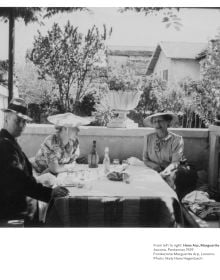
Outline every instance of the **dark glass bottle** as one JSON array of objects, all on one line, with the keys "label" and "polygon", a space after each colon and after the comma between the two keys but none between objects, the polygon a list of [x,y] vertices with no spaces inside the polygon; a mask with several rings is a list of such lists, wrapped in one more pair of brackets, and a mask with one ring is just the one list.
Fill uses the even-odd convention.
[{"label": "dark glass bottle", "polygon": [[88,156],[88,160],[89,168],[96,168],[98,167],[99,159],[98,152],[97,154],[96,147],[96,142],[94,139],[92,149],[90,154]]}]

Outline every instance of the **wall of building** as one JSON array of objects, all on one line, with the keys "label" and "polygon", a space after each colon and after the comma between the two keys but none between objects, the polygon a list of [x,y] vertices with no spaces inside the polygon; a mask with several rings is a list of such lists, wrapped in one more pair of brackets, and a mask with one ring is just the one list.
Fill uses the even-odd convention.
[{"label": "wall of building", "polygon": [[163,78],[163,72],[164,70],[168,70],[168,79],[172,78],[171,70],[172,72],[171,62],[170,58],[167,58],[164,53],[165,52],[161,51],[158,59],[154,69],[154,73],[158,76],[162,78]]},{"label": "wall of building", "polygon": [[[148,128],[125,129],[119,128],[93,127],[86,126],[81,128],[79,136],[81,153],[82,156],[87,156],[91,149],[93,139],[97,141],[97,150],[102,161],[105,146],[109,146],[111,159],[118,158],[121,160],[133,156],[142,159],[142,155],[144,135],[151,133],[154,129]],[[189,161],[196,165],[197,169],[207,169],[208,165],[208,157],[209,153],[208,140],[208,129],[172,129],[173,132],[183,136],[185,145],[185,154]],[[28,125],[23,135],[18,139],[25,153],[30,157],[34,156],[43,141],[47,136],[55,131],[52,125],[30,124],[32,125]]]},{"label": "wall of building", "polygon": [[189,77],[193,79],[194,80],[198,80],[200,77],[200,65],[198,61],[191,59],[172,59],[171,61],[171,65],[172,81],[170,81],[175,83],[181,80],[186,77]]},{"label": "wall of building", "polygon": [[167,58],[163,52],[162,50],[154,69],[154,73],[155,73],[162,78],[163,78],[163,70],[168,70],[168,82],[169,84],[176,83],[186,77],[190,77],[194,80],[198,80],[200,77],[200,65],[198,61],[197,60],[189,59],[173,59]]}]

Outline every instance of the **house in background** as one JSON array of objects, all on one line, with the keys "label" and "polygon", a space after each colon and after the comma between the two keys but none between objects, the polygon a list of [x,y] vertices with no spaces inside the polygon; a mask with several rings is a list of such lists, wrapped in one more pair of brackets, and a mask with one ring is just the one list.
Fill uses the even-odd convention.
[{"label": "house in background", "polygon": [[200,77],[200,64],[197,58],[198,54],[207,48],[208,43],[181,42],[160,42],[157,46],[154,52],[148,65],[146,75],[154,74],[160,77],[164,80],[168,82],[168,84],[174,84],[186,77],[190,77],[194,80],[198,80]]}]

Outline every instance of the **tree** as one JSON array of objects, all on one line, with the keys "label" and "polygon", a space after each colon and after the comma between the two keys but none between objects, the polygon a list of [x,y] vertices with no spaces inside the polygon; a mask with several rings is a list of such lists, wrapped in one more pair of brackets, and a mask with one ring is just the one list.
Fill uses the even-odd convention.
[{"label": "tree", "polygon": [[214,123],[216,117],[219,113],[220,105],[220,42],[218,36],[216,40],[211,40],[208,45],[208,47],[205,52],[205,57],[200,61],[201,69],[201,81],[192,81],[188,85],[188,91],[190,91],[193,97],[193,102],[195,111],[206,124],[207,127],[210,124]]},{"label": "tree", "polygon": [[9,102],[13,96],[13,75],[14,69],[13,71],[14,65],[14,48],[15,28],[15,19],[17,19],[22,18],[27,25],[30,22],[37,21],[37,18],[36,13],[39,12],[40,8],[0,8],[0,17],[2,17],[5,22],[9,21],[9,65],[8,80],[9,98]]},{"label": "tree", "polygon": [[31,62],[27,62],[25,65],[19,66],[16,67],[16,71],[17,85],[23,99],[24,98],[25,99],[27,103],[34,103],[39,104],[43,102],[47,95],[56,95],[56,90],[53,83],[51,81],[39,80],[39,79],[36,67]]},{"label": "tree", "polygon": [[31,22],[39,22],[40,11],[44,13],[43,18],[48,18],[57,13],[62,12],[70,12],[80,10],[89,10],[86,8],[79,7],[71,8],[60,8],[54,7],[44,8],[34,7],[30,8],[18,7],[10,7],[8,8],[0,8],[0,17],[5,21],[3,22],[8,22],[9,20],[9,65],[8,78],[9,102],[13,96],[13,88],[14,58],[14,54],[15,26],[15,20],[18,19],[23,19],[26,25],[27,24]]},{"label": "tree", "polygon": [[107,37],[107,32],[105,26],[102,34],[95,25],[84,35],[78,32],[78,28],[71,25],[68,21],[63,30],[59,26],[56,22],[51,29],[44,37],[39,31],[34,43],[33,48],[27,56],[30,61],[32,61],[37,68],[40,78],[46,80],[52,80],[56,85],[59,92],[59,99],[63,111],[75,111],[85,88],[88,84],[86,82],[90,83],[93,77],[92,73],[97,70],[97,65],[100,61],[100,50],[105,50],[105,41]]}]

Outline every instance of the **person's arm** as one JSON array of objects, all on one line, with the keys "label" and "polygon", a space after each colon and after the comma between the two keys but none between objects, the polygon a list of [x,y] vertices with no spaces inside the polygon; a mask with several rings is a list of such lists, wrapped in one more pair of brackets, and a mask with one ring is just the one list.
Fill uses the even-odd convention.
[{"label": "person's arm", "polygon": [[75,160],[79,157],[80,153],[80,149],[79,144],[78,144],[74,154],[74,160]]},{"label": "person's arm", "polygon": [[49,188],[45,188],[42,184],[37,183],[33,176],[26,174],[23,170],[23,168],[19,157],[19,153],[10,141],[2,141],[0,145],[0,155],[1,153],[0,162],[0,167],[1,181],[3,185],[7,187],[7,191],[12,194],[14,193],[18,193],[29,196],[33,198],[38,199],[45,201],[49,201],[51,196],[51,191]]},{"label": "person's arm", "polygon": [[78,157],[79,157],[80,153],[79,141],[78,138],[75,140],[75,147],[72,153],[70,163],[71,163],[75,162]]},{"label": "person's arm", "polygon": [[161,173],[162,176],[167,176],[179,166],[180,161],[183,157],[184,147],[184,142],[182,137],[176,137],[173,142],[172,145],[172,161]]},{"label": "person's arm", "polygon": [[48,161],[48,165],[49,171],[53,173],[53,174],[57,174],[59,173],[71,171],[73,168],[73,167],[71,168],[70,164],[62,164],[62,165],[58,163],[58,160],[54,158],[54,159],[49,162]]},{"label": "person's arm", "polygon": [[58,160],[60,156],[60,151],[57,146],[53,146],[50,138],[47,138],[43,144],[42,143],[42,148],[44,152],[44,156],[48,167],[47,172],[52,172],[50,173],[56,174],[64,172],[70,171],[71,167],[66,164],[59,164]]},{"label": "person's arm", "polygon": [[148,135],[144,136],[144,142],[143,155],[143,159],[144,163],[146,166],[151,168],[158,172],[162,171],[161,170],[161,169],[160,165],[150,160],[148,154],[148,136],[146,136]]},{"label": "person's arm", "polygon": [[17,194],[15,193],[22,195],[29,196],[35,199],[40,200],[47,202],[52,198],[58,196],[62,195],[66,195],[69,191],[61,189],[58,187],[52,190],[52,189],[44,186],[40,183],[38,183],[32,175],[29,175],[23,171],[21,164],[19,160],[19,155],[15,148],[7,141],[0,143],[0,155],[1,153],[0,162],[0,170],[1,182],[6,188],[8,193],[12,195]]}]

